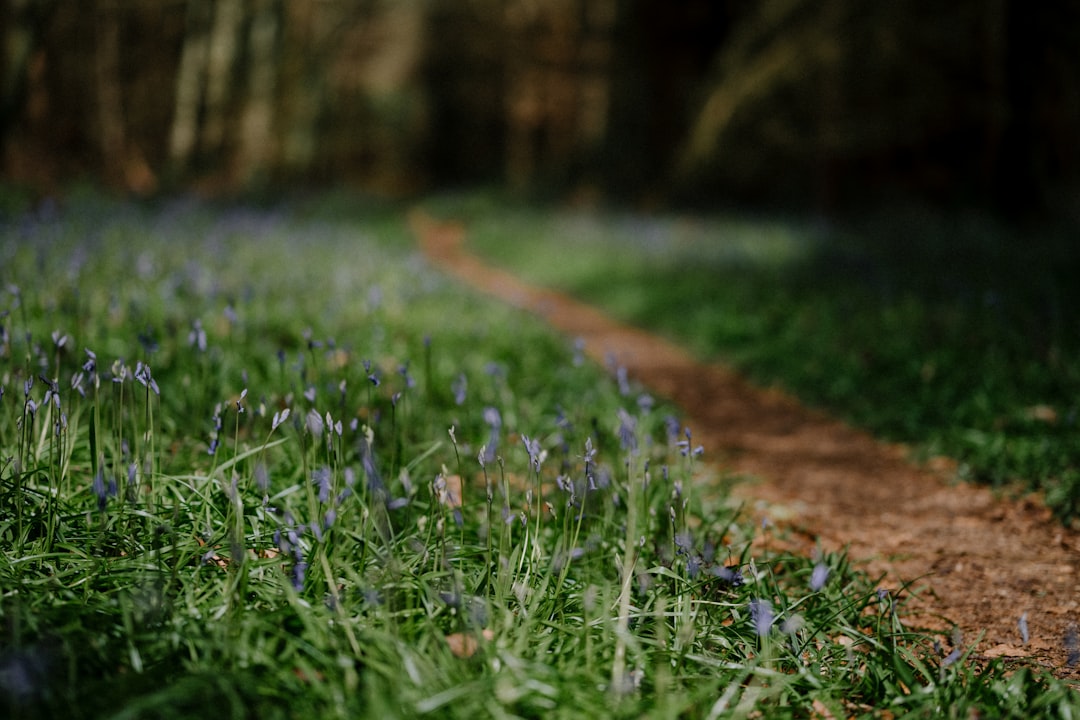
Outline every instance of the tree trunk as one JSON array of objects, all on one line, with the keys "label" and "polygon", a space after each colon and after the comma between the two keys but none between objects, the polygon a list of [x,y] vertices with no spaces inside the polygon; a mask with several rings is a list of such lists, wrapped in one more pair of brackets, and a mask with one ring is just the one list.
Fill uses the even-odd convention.
[{"label": "tree trunk", "polygon": [[125,156],[126,150],[122,88],[120,74],[120,8],[106,1],[100,5],[96,14],[95,40],[96,44],[94,56],[97,97],[99,148],[103,163],[103,173],[107,184],[119,186],[124,184]]},{"label": "tree trunk", "polygon": [[244,185],[250,184],[253,179],[264,178],[272,164],[275,147],[273,128],[278,61],[275,50],[278,31],[278,3],[274,0],[257,0],[253,10],[248,39],[247,59],[248,69],[248,94],[241,121],[237,166],[239,182]]},{"label": "tree trunk", "polygon": [[216,0],[212,27],[209,35],[206,72],[205,105],[205,120],[200,144],[205,152],[222,156],[227,154],[226,140],[230,124],[229,112],[233,91],[233,80],[241,34],[240,25],[244,18],[241,0]]},{"label": "tree trunk", "polygon": [[169,155],[174,174],[184,174],[190,167],[198,137],[199,112],[206,72],[208,47],[207,26],[208,5],[201,0],[188,0],[187,7],[188,14],[176,84],[175,105],[170,138]]}]

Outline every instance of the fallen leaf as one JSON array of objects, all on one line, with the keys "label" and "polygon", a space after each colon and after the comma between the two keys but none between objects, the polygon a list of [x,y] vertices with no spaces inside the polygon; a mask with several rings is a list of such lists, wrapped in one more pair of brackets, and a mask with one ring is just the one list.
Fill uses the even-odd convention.
[{"label": "fallen leaf", "polygon": [[1036,405],[1026,408],[1024,411],[1025,416],[1029,419],[1051,424],[1056,424],[1058,420],[1058,415],[1056,409],[1051,406],[1045,405]]},{"label": "fallen leaf", "polygon": [[[456,657],[463,658],[471,657],[475,653],[478,648],[478,642],[474,635],[460,632],[447,635],[445,639],[451,651]],[[494,637],[494,632],[490,629],[484,629],[480,636],[486,641],[491,641]]]},{"label": "fallen leaf", "polygon": [[446,636],[446,641],[452,653],[459,658],[466,658],[470,657],[476,652],[477,646],[477,641],[473,636],[463,633],[454,633]]},{"label": "fallen leaf", "polygon": [[812,704],[814,715],[811,716],[823,720],[835,720],[835,717],[829,709],[822,703],[820,699],[815,699]]}]

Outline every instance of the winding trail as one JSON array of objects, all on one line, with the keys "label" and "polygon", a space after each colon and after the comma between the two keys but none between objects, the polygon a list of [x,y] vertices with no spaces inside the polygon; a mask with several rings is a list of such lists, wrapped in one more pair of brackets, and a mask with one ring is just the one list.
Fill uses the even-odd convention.
[{"label": "winding trail", "polygon": [[[773,390],[759,390],[722,365],[702,363],[680,347],[657,336],[615,321],[596,309],[551,290],[536,287],[469,254],[464,247],[466,229],[461,223],[438,221],[415,209],[408,222],[429,262],[468,285],[538,315],[563,334],[584,340],[586,353],[602,365],[612,355],[637,381],[682,407],[698,441],[726,472],[751,479],[734,485],[733,494],[745,500],[750,513],[784,527],[800,550],[847,548],[850,559],[873,574],[884,574],[883,585],[895,590],[910,582],[905,595],[908,620],[921,627],[940,629],[960,628],[965,647],[975,644],[977,656],[1018,658],[1050,668],[1060,677],[1080,678],[1080,648],[1068,648],[1067,635],[1075,641],[1080,612],[1080,533],[1061,526],[1037,498],[1007,499],[984,487],[950,483],[954,465],[943,459],[918,468],[908,461],[906,448],[883,443]],[[1021,638],[1017,620],[1025,613],[1031,639],[1025,644]]]}]

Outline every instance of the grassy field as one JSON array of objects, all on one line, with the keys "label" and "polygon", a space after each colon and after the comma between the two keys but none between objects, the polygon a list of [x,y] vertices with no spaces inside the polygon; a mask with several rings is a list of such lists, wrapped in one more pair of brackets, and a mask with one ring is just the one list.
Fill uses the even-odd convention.
[{"label": "grassy field", "polygon": [[904,624],[903,593],[885,591],[838,555],[795,557],[771,548],[769,529],[751,528],[712,486],[690,429],[667,407],[575,356],[573,345],[519,313],[477,298],[432,272],[413,251],[401,210],[338,197],[261,207],[208,205],[180,198],[141,206],[74,192],[61,203],[33,207],[7,198],[0,227],[0,715],[24,718],[641,717],[1076,716],[1080,706],[1072,688],[1044,674],[975,658],[962,637],[933,637]]},{"label": "grassy field", "polygon": [[762,384],[783,386],[810,404],[827,409],[888,439],[911,444],[919,457],[942,454],[958,459],[961,477],[1001,487],[1025,487],[1043,491],[1050,506],[1067,522],[1080,516],[1080,283],[1080,255],[1073,236],[1063,229],[1020,232],[976,215],[941,216],[909,211],[831,224],[800,218],[774,218],[729,215],[704,218],[603,215],[500,205],[480,196],[445,198],[431,205],[438,211],[470,220],[472,248],[534,280],[606,307],[619,317],[676,338],[706,357],[728,361]]}]

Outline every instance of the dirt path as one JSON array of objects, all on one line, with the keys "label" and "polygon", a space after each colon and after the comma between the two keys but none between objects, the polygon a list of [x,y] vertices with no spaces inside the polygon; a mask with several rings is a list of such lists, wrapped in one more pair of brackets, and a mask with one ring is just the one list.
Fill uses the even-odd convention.
[{"label": "dirt path", "polygon": [[[850,559],[874,573],[886,573],[885,585],[893,589],[913,580],[907,611],[920,626],[961,629],[965,645],[977,642],[977,655],[1027,658],[1064,676],[1080,678],[1080,663],[1068,664],[1067,634],[1075,635],[1080,613],[1080,535],[1060,526],[1037,499],[1010,500],[997,498],[988,488],[948,483],[952,465],[943,461],[931,469],[910,465],[903,448],[887,445],[822,414],[807,409],[781,393],[754,388],[724,366],[701,363],[684,350],[659,337],[619,323],[591,307],[487,265],[464,250],[465,226],[451,222],[438,222],[416,210],[409,220],[425,254],[435,265],[471,286],[539,315],[564,334],[584,340],[586,352],[601,364],[613,355],[631,377],[680,406],[707,454],[727,471],[759,480],[736,485],[733,492],[746,499],[751,512],[794,531],[790,534],[808,550],[816,543],[829,551],[848,547]],[[1022,643],[1017,620],[1025,613],[1031,641]]]}]

